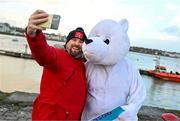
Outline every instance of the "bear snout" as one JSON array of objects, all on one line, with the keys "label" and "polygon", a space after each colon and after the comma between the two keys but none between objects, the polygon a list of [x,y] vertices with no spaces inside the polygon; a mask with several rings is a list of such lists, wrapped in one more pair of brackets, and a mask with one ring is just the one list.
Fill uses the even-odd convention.
[{"label": "bear snout", "polygon": [[92,42],[94,41],[92,39],[88,39],[84,42],[87,44],[91,43]]}]

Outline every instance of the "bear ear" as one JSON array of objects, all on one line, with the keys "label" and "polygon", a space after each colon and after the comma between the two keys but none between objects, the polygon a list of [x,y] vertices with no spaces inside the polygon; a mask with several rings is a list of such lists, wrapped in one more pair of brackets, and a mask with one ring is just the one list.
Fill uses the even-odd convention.
[{"label": "bear ear", "polygon": [[128,20],[127,19],[123,19],[119,21],[120,26],[122,27],[123,31],[127,32],[129,25],[128,24]]}]

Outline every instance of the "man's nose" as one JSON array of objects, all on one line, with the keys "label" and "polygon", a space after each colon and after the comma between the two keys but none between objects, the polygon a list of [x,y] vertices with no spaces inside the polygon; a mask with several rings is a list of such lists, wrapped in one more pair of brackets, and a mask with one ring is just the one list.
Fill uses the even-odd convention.
[{"label": "man's nose", "polygon": [[76,40],[75,45],[83,46],[82,45],[82,43],[77,41]]}]

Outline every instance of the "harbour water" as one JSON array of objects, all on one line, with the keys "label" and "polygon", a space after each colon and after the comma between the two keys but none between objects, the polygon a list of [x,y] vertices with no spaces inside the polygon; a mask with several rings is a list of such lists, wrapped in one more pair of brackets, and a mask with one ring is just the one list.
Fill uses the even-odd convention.
[{"label": "harbour water", "polygon": [[[1,55],[0,56],[0,91],[9,92],[17,91],[32,92],[39,92],[40,80],[42,71],[42,67],[39,66],[34,60],[30,59],[25,59],[12,57]],[[166,81],[143,75],[142,76],[142,77],[146,86],[147,92],[147,96],[144,105],[146,105],[165,108],[171,109],[175,109],[180,110],[180,83]],[[5,35],[1,35],[0,33],[0,49],[3,50],[9,50],[19,52],[25,52],[25,46],[27,43],[24,37],[20,37]],[[146,69],[153,69],[155,64],[156,63],[152,60],[154,59],[154,55],[150,55],[139,53],[130,52],[127,57],[132,63],[136,65],[137,68]],[[167,67],[167,70],[170,71],[170,70],[180,72],[180,57],[178,60],[177,58],[161,57],[161,61],[160,59],[162,65]],[[53,45],[60,42],[51,41],[48,41],[49,44]],[[16,38],[20,41],[12,41],[13,38]],[[30,50],[28,49],[27,53],[30,53]]]}]

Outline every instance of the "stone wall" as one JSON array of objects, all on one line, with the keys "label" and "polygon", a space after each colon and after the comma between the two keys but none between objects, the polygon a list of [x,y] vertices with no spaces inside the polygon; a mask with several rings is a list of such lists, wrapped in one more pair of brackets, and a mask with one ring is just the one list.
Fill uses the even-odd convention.
[{"label": "stone wall", "polygon": [[[31,121],[32,101],[33,102],[35,98],[38,94],[34,93],[17,92],[9,93],[4,93],[0,91],[0,121],[3,120],[10,120],[15,121],[13,120],[22,121]],[[146,106],[142,106],[138,114],[139,120],[140,121],[162,121],[161,116],[164,113],[173,113],[177,116],[180,117],[180,110],[170,110],[154,107]]]}]

